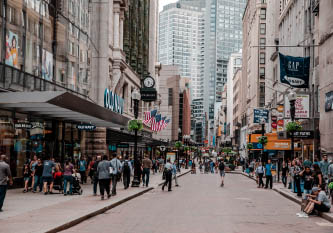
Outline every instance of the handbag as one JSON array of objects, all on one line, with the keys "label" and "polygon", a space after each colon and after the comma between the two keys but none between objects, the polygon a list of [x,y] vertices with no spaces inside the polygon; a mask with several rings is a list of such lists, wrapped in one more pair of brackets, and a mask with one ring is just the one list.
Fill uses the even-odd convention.
[{"label": "handbag", "polygon": [[307,206],[305,207],[304,212],[307,214],[311,214],[314,209],[314,202],[309,202]]}]

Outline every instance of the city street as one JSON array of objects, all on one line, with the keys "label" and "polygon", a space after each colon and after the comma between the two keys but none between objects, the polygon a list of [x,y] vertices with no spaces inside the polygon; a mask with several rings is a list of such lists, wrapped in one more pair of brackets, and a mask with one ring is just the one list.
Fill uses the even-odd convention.
[{"label": "city street", "polygon": [[184,232],[198,233],[227,232],[275,232],[279,233],[284,232],[323,232],[332,233],[333,225],[320,217],[298,218],[295,214],[300,211],[300,206],[289,200],[272,190],[257,189],[254,181],[239,174],[227,174],[224,188],[219,187],[219,176],[215,174],[189,174],[179,179],[180,187],[173,187],[173,192],[162,192],[160,188],[151,191],[137,198],[123,204],[103,214],[88,220],[64,232],[115,232],[119,233],[130,232],[140,233],[159,232],[177,233]]}]

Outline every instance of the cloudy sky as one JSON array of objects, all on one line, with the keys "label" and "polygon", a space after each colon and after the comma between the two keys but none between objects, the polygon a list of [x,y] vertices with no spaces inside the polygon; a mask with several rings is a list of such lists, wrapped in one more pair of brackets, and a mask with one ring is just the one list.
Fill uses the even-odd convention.
[{"label": "cloudy sky", "polygon": [[159,0],[159,5],[160,11],[164,8],[162,7],[170,3],[176,2],[178,0]]}]

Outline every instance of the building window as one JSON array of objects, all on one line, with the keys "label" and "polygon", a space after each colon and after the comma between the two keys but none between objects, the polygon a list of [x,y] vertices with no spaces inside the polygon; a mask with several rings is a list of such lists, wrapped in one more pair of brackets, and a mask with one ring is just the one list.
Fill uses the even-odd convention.
[{"label": "building window", "polygon": [[265,77],[265,68],[264,67],[260,67],[260,77],[263,78]]},{"label": "building window", "polygon": [[171,106],[173,105],[173,88],[169,88],[168,91],[168,105]]},{"label": "building window", "polygon": [[259,48],[261,49],[265,49],[265,47],[264,47],[266,44],[266,38],[260,38],[260,46],[263,46],[261,47]]},{"label": "building window", "polygon": [[260,64],[265,64],[265,53],[260,53]]},{"label": "building window", "polygon": [[266,18],[266,8],[261,8],[260,11],[260,19],[265,20]]},{"label": "building window", "polygon": [[261,23],[260,26],[260,34],[265,35],[266,33],[266,24],[265,23]]}]

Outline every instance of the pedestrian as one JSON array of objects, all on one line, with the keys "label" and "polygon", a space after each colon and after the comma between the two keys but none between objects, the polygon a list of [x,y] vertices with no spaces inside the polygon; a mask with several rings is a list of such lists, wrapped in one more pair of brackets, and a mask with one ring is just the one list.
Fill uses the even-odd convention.
[{"label": "pedestrian", "polygon": [[64,195],[66,196],[68,194],[67,191],[67,185],[69,182],[69,195],[72,195],[73,179],[73,172],[74,168],[73,164],[72,164],[70,159],[67,159],[67,160],[64,166]]},{"label": "pedestrian", "polygon": [[129,158],[128,155],[125,155],[124,162],[123,160],[122,167],[123,179],[124,189],[127,189],[129,187],[130,183],[130,178],[132,170],[132,166],[130,160],[129,162]]},{"label": "pedestrian", "polygon": [[34,184],[32,192],[35,193],[37,190],[37,185],[39,188],[39,192],[42,192],[43,180],[42,182],[43,166],[41,159],[39,158],[38,157],[37,164],[35,167],[34,174]]},{"label": "pedestrian", "polygon": [[265,189],[269,188],[268,187],[268,184],[270,184],[270,188],[271,190],[273,185],[272,180],[273,182],[272,177],[272,172],[271,174],[272,167],[271,160],[268,160],[267,164],[265,166],[265,170],[266,182]]},{"label": "pedestrian", "polygon": [[254,158],[251,163],[249,165],[250,176],[253,177],[254,176],[254,172],[255,164],[256,162]]},{"label": "pedestrian", "polygon": [[262,164],[262,162],[259,162],[259,164],[256,169],[256,173],[258,176],[258,188],[264,188],[263,175],[264,177],[264,170],[265,170]]},{"label": "pedestrian", "polygon": [[282,166],[282,182],[284,185],[284,187],[287,187],[287,178],[289,169],[285,161],[283,161]]},{"label": "pedestrian", "polygon": [[328,159],[326,155],[324,155],[322,161],[321,160],[319,165],[324,179],[327,179],[328,177],[328,168],[330,164],[328,161]]},{"label": "pedestrian", "polygon": [[221,185],[219,186],[223,187],[224,185],[225,170],[225,166],[223,158],[222,158],[220,162],[219,161],[219,165],[218,167],[221,179]]},{"label": "pedestrian", "polygon": [[13,182],[9,165],[6,162],[6,155],[2,154],[1,156],[0,154],[0,212],[4,211],[2,209],[4,202],[8,186],[8,184],[12,186]]},{"label": "pedestrian", "polygon": [[172,174],[173,164],[172,166],[171,161],[169,157],[167,160],[167,162],[164,167],[165,177],[165,181],[163,185],[162,184],[162,189],[164,192],[164,187],[167,186],[168,186],[168,191],[172,191],[171,186],[172,188]]},{"label": "pedestrian", "polygon": [[322,188],[324,186],[323,183],[323,176],[320,168],[318,164],[313,164],[313,171],[314,181],[314,185],[312,186]]},{"label": "pedestrian", "polygon": [[111,165],[112,169],[111,173],[112,187],[112,195],[115,196],[117,194],[116,189],[117,184],[118,180],[121,176],[121,171],[122,167],[121,166],[121,162],[118,160],[117,155],[115,152],[112,156]]},{"label": "pedestrian", "polygon": [[307,198],[307,194],[311,194],[313,185],[313,180],[314,180],[312,172],[309,166],[305,166],[305,169],[299,173],[300,177],[304,180],[304,192],[303,199],[305,199]]},{"label": "pedestrian", "polygon": [[312,190],[312,195],[307,195],[310,197],[309,201],[314,203],[314,210],[316,210],[319,212],[329,212],[331,205],[327,196],[326,195],[325,191],[317,187],[313,187]]},{"label": "pedestrian", "polygon": [[143,175],[142,173],[143,186],[144,186],[148,187],[149,183],[150,173],[150,171],[152,167],[152,161],[147,157],[149,156],[145,155],[143,160],[142,163]]},{"label": "pedestrian", "polygon": [[214,169],[215,165],[212,159],[210,162],[210,169],[211,173],[214,173]]},{"label": "pedestrian", "polygon": [[97,172],[98,165],[101,160],[101,156],[97,156],[97,159],[93,165],[91,169],[93,170],[93,195],[96,196],[97,194],[97,186],[99,181],[98,176],[98,170]]},{"label": "pedestrian", "polygon": [[29,181],[31,180],[32,176],[32,174],[29,164],[25,164],[23,170],[24,170],[23,172],[24,184],[24,188],[23,192],[25,193],[28,192],[29,188],[28,190]]},{"label": "pedestrian", "polygon": [[177,173],[177,164],[175,160],[173,164],[172,171],[173,178],[175,181],[175,186],[178,187],[179,185],[178,186]]},{"label": "pedestrian", "polygon": [[82,156],[79,161],[79,166],[78,164],[80,174],[81,176],[81,181],[82,185],[84,183],[86,183],[86,173],[87,163],[84,157],[85,156]]},{"label": "pedestrian", "polygon": [[[47,195],[48,193],[52,194],[53,186],[54,182],[53,177],[53,170],[55,166],[55,164],[51,159],[50,161],[50,156],[47,156],[46,159],[43,164],[43,171],[42,176],[44,187],[44,194]],[[48,185],[50,185],[49,188],[48,190]]]},{"label": "pedestrian", "polygon": [[[294,183],[295,181],[294,191],[295,192],[297,191],[297,196],[300,197],[302,196],[301,188],[300,183],[301,179],[300,175],[301,169],[299,165],[299,162],[297,161],[296,160],[295,165],[293,170],[294,174]],[[297,189],[296,191],[295,188]]]},{"label": "pedestrian", "polygon": [[33,159],[30,163],[29,168],[30,166],[31,171],[32,175],[31,173],[32,178],[31,181],[32,179],[31,186],[31,190],[33,190],[34,185],[35,181],[35,177],[34,175],[35,171],[35,167],[36,167],[38,163],[38,159],[36,155],[35,156],[34,154]]},{"label": "pedestrian", "polygon": [[110,193],[110,185],[111,163],[108,159],[107,155],[103,155],[103,160],[98,163],[97,171],[98,175],[100,190],[101,200],[104,200],[104,192],[106,191],[107,196],[108,200],[111,196]]},{"label": "pedestrian", "polygon": [[94,170],[94,164],[96,161],[94,156],[90,162],[89,161],[88,169],[89,173],[88,173],[90,178],[91,184],[93,184]]}]

